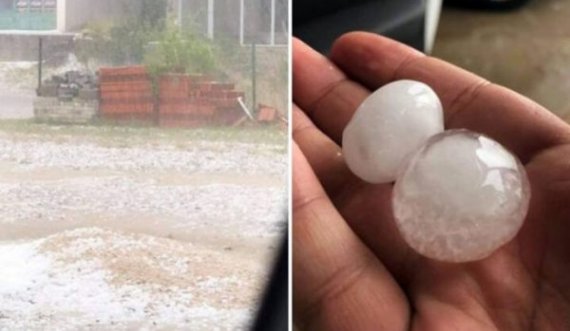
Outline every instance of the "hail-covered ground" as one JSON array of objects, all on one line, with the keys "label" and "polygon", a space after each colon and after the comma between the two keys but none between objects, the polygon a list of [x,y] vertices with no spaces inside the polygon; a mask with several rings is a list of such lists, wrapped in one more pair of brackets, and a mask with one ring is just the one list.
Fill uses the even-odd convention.
[{"label": "hail-covered ground", "polygon": [[273,129],[239,129],[169,130],[104,126],[65,126],[43,125],[20,121],[2,121],[0,125],[0,330],[245,330],[254,314],[285,225],[287,174],[286,133]]}]

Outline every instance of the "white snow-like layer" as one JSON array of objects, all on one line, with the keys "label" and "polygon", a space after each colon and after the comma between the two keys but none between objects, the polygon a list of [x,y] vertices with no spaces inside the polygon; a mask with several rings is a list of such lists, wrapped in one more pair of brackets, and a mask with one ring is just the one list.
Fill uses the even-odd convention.
[{"label": "white snow-like layer", "polygon": [[25,222],[31,225],[62,221],[73,221],[77,214],[104,214],[117,219],[124,219],[133,214],[166,219],[175,219],[180,228],[206,227],[224,222],[226,226],[238,229],[245,234],[274,234],[282,230],[286,208],[285,187],[260,187],[239,185],[217,184],[193,186],[166,186],[147,181],[136,180],[119,177],[100,177],[98,178],[77,178],[54,182],[14,183],[5,184],[0,182],[0,224],[13,224]]},{"label": "white snow-like layer", "polygon": [[[255,310],[256,300],[250,289],[262,280],[258,274],[257,278],[248,276],[252,268],[241,268],[223,255],[186,244],[145,236],[127,234],[93,228],[68,231],[29,243],[12,243],[0,244],[0,281],[0,330],[35,330],[120,329],[152,329],[163,328],[177,330],[236,330],[245,329]],[[132,263],[141,267],[138,271],[123,272],[124,263]]]},{"label": "white snow-like layer", "polygon": [[258,296],[263,290],[273,244],[285,227],[287,154],[282,151],[282,146],[228,142],[193,141],[182,148],[163,139],[159,144],[151,137],[138,136],[135,143],[119,147],[104,146],[95,139],[28,134],[1,132],[0,140],[0,238],[9,239],[46,237],[37,240],[0,242],[0,314],[0,330],[244,330],[256,310]]},{"label": "white snow-like layer", "polygon": [[272,153],[268,154],[258,152],[264,146],[235,143],[213,143],[203,142],[191,147],[183,149],[178,149],[172,146],[160,147],[133,147],[125,148],[101,146],[93,143],[61,143],[37,140],[18,141],[0,138],[0,161],[16,162],[28,170],[40,167],[57,167],[77,170],[82,169],[95,169],[102,168],[123,171],[146,171],[158,168],[164,170],[175,170],[190,173],[206,170],[210,172],[223,172],[234,171],[245,174],[258,174],[285,175],[287,168],[287,164],[279,154]]},{"label": "white snow-like layer", "polygon": [[[0,164],[22,178],[17,180],[0,180],[0,224],[42,224],[59,221],[81,223],[76,215],[112,215],[114,219],[123,219],[132,215],[175,220],[180,228],[191,229],[223,224],[244,234],[255,235],[274,234],[283,230],[286,207],[286,154],[272,152],[273,146],[218,142],[197,142],[190,148],[182,149],[167,145],[152,148],[138,146],[121,148],[101,146],[93,143],[57,143],[49,140],[0,138]],[[231,183],[219,181],[215,178],[203,180],[199,183],[180,183],[179,178],[185,176],[201,177],[210,175],[228,177]],[[249,185],[249,179],[264,175],[273,182],[269,185]],[[42,180],[28,179],[31,172],[45,173]],[[164,183],[159,179],[166,174],[170,174],[170,183]],[[94,175],[90,171],[103,173]]]},{"label": "white snow-like layer", "polygon": [[0,292],[4,298],[7,295],[15,295],[19,291],[25,290],[33,284],[40,277],[45,274],[49,266],[49,261],[42,257],[36,255],[37,244],[33,243],[22,244],[6,244],[1,246],[0,251],[0,285]]}]

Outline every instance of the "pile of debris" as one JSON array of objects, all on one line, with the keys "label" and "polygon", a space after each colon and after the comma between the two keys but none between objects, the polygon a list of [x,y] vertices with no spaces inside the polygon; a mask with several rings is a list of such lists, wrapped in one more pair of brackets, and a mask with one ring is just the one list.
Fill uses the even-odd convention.
[{"label": "pile of debris", "polygon": [[38,96],[45,97],[57,97],[61,101],[71,101],[76,98],[87,101],[98,101],[98,79],[96,75],[88,72],[82,72],[75,70],[71,70],[61,74],[54,75],[49,79],[44,81],[38,91]]},{"label": "pile of debris", "polygon": [[41,87],[37,91],[38,96],[34,101],[34,115],[37,122],[85,124],[91,122],[97,117],[99,100],[98,85],[98,80],[96,76],[87,72],[83,72],[75,70],[69,70],[62,74],[57,74],[42,83]]}]

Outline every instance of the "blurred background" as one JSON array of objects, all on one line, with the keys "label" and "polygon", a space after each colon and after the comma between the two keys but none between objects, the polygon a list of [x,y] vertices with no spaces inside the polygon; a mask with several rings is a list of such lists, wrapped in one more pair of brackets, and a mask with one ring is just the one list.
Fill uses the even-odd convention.
[{"label": "blurred background", "polygon": [[537,101],[567,121],[570,121],[570,108],[566,92],[570,86],[570,20],[570,2],[563,0],[378,0],[331,1],[308,0],[294,2],[293,13],[293,33],[323,53],[327,53],[333,40],[347,31],[360,30],[375,32],[388,36],[476,73],[496,83],[504,85]]},{"label": "blurred background", "polygon": [[438,31],[433,50],[433,55],[472,71],[494,82],[508,87],[538,102],[567,121],[570,121],[570,103],[568,92],[570,88],[570,16],[570,2],[563,0],[531,0],[518,9],[506,11],[477,10],[453,7],[443,7]]}]

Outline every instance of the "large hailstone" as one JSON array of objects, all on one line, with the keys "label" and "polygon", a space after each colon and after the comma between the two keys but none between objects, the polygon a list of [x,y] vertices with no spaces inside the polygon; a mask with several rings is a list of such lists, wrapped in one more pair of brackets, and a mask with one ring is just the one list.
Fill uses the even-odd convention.
[{"label": "large hailstone", "polygon": [[527,212],[530,195],[529,185],[524,168],[516,158],[498,143],[484,136],[465,130],[450,130],[431,138],[410,160],[398,176],[393,194],[393,206],[396,223],[405,241],[414,249],[421,254],[434,259],[451,262],[465,262],[484,258],[509,241],[515,236],[522,225]]},{"label": "large hailstone", "polygon": [[343,133],[342,147],[345,160],[351,171],[360,178],[371,183],[386,183],[395,181],[398,170],[412,153],[424,144],[428,138],[444,130],[442,106],[438,97],[430,87],[423,83],[410,80],[401,80],[386,85],[373,93],[359,106]]}]

